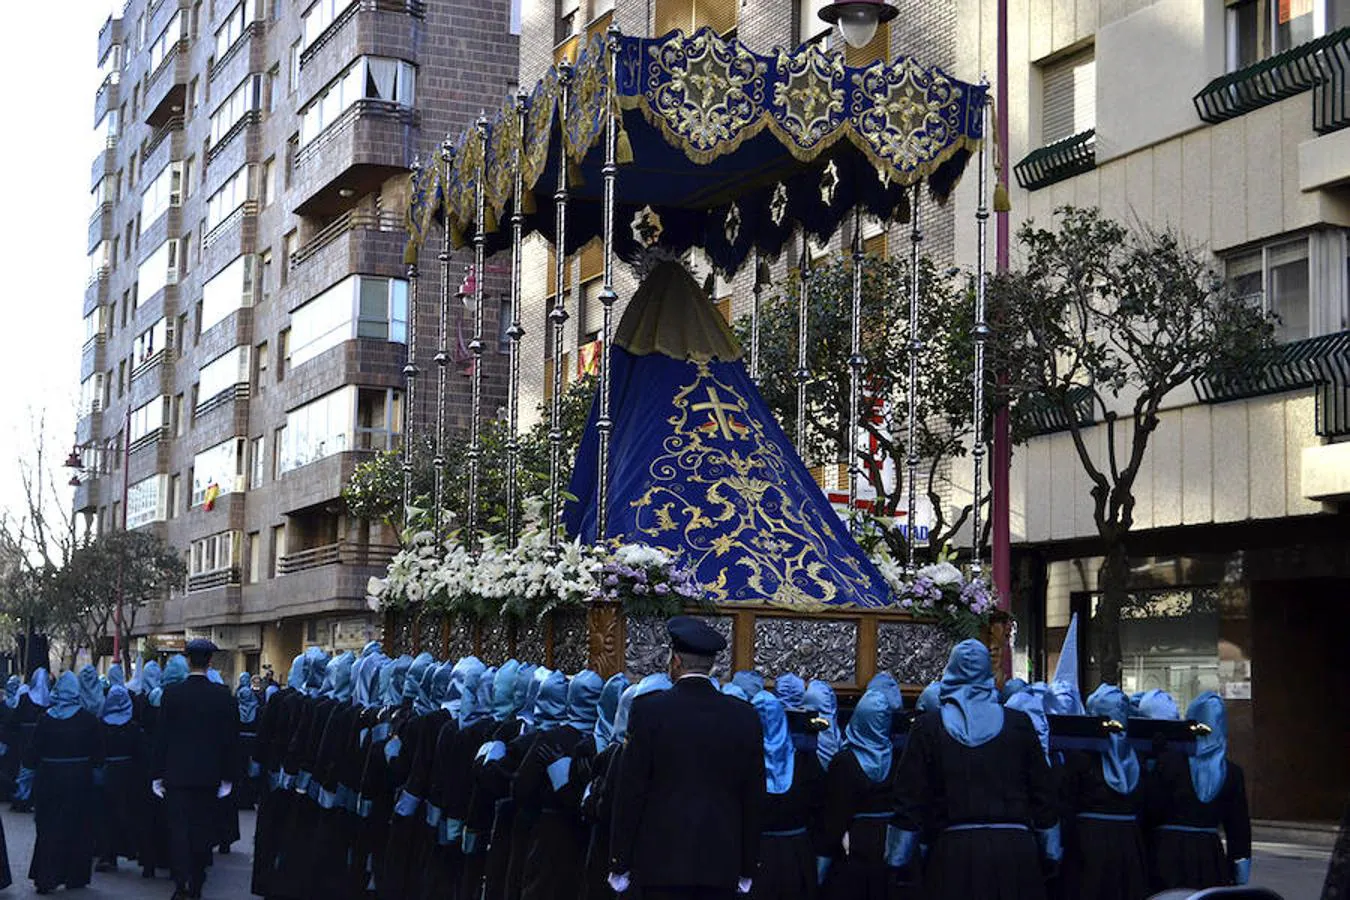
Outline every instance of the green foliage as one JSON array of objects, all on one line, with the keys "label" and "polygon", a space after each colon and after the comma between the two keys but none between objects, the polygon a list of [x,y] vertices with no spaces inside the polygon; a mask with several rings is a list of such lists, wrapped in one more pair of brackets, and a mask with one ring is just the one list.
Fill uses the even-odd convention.
[{"label": "green foliage", "polygon": [[[419,435],[412,449],[412,518],[405,522],[401,511],[404,479],[402,453],[388,451],[358,465],[342,494],[350,513],[357,518],[388,523],[401,530],[430,527],[435,494],[434,443],[429,435]],[[484,533],[504,533],[507,519],[506,501],[511,437],[506,421],[493,419],[482,422],[478,511],[479,524]],[[517,503],[522,505],[528,497],[543,496],[548,492],[550,456],[548,405],[540,404],[537,424],[520,435],[515,479]],[[564,491],[570,481],[572,465],[588,417],[597,379],[588,375],[569,384],[562,396],[560,483]],[[461,524],[466,519],[469,489],[469,442],[467,433],[456,433],[447,437],[444,452],[442,507]],[[523,506],[518,506],[517,513],[523,515]]]},{"label": "green foliage", "polygon": [[[930,558],[962,526],[972,510],[944,506],[941,490],[943,464],[965,457],[973,423],[972,374],[974,366],[973,301],[969,276],[951,270],[941,271],[927,258],[920,259],[918,333],[924,344],[920,352],[916,415],[916,448],[921,459],[919,494],[930,499],[935,515],[928,548],[917,551],[921,559]],[[904,535],[889,524],[907,504],[907,394],[911,339],[909,324],[910,267],[907,261],[869,256],[862,269],[861,338],[866,364],[863,370],[862,424],[879,449],[873,456],[864,440],[859,440],[860,462],[873,484],[880,484],[869,540],[883,539],[898,558],[906,558]],[[812,268],[808,296],[808,416],[804,456],[813,461],[846,462],[849,427],[853,263],[846,257],[836,256]],[[801,281],[795,271],[763,303],[760,319],[760,391],[788,434],[795,435],[797,417],[798,311]],[[742,346],[750,346],[750,319],[743,316],[734,326]],[[886,458],[894,465],[895,479],[884,484],[880,471]]]},{"label": "green foliage", "polygon": [[[1022,269],[995,280],[990,289],[1002,338],[994,361],[1007,373],[1010,395],[1050,404],[1067,424],[1079,461],[1089,478],[1094,521],[1104,549],[1094,649],[1103,680],[1116,684],[1120,668],[1119,617],[1125,600],[1129,567],[1125,541],[1133,525],[1136,481],[1165,397],[1200,376],[1235,371],[1273,339],[1269,318],[1229,290],[1208,253],[1172,231],[1126,227],[1102,216],[1098,209],[1059,208],[1053,231],[1028,222],[1017,235],[1026,261]],[[1106,430],[1105,440],[1088,442],[1074,409],[1074,396],[1085,391],[1091,396],[1096,419]]]}]

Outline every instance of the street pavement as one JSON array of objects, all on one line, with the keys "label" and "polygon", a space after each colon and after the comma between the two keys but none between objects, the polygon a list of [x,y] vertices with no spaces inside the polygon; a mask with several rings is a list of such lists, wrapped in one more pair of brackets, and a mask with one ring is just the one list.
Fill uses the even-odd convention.
[{"label": "street pavement", "polygon": [[[1329,859],[1329,851],[1295,844],[1257,843],[1254,848],[1253,883],[1270,888],[1286,900],[1318,900]],[[249,897],[251,854],[254,826],[254,813],[246,811],[240,815],[241,841],[235,844],[233,853],[216,857],[203,893],[204,900],[242,900]],[[142,880],[138,866],[124,860],[116,873],[95,873],[90,888],[69,894],[75,900],[168,900],[174,889],[165,876],[152,880]],[[29,815],[13,813],[6,807],[1,813],[14,884],[8,891],[0,892],[0,900],[28,900],[37,896],[26,876],[34,840],[33,818]]]}]

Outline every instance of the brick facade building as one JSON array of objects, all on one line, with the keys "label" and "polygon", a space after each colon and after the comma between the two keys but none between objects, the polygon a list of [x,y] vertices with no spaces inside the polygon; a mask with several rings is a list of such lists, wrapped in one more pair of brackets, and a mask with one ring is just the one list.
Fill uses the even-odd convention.
[{"label": "brick facade building", "polygon": [[[220,668],[282,671],[303,643],[357,647],[372,632],[364,585],[388,561],[396,535],[345,515],[339,493],[354,466],[375,451],[395,447],[405,426],[402,400],[409,306],[403,219],[409,169],[416,157],[428,163],[447,134],[458,134],[482,108],[496,107],[517,81],[517,17],[508,3],[485,0],[195,0],[131,0],[98,33],[98,57],[106,77],[96,97],[95,125],[106,139],[91,171],[90,273],[77,440],[86,467],[74,503],[89,529],[153,528],[183,553],[190,574],[183,588],[139,611],[134,632],[162,651],[202,633],[236,655]],[[434,417],[438,267],[434,253],[424,253],[419,323],[420,395],[415,421]],[[470,383],[456,363],[467,314],[452,303],[449,330],[448,423],[453,429],[467,422]],[[456,283],[468,258],[454,257],[449,272]],[[503,360],[489,353],[488,371],[504,370]]]}]

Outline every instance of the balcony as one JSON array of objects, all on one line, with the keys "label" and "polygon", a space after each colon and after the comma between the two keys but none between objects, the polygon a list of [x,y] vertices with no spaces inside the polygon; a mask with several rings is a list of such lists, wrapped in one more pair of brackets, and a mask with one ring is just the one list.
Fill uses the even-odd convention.
[{"label": "balcony", "polygon": [[[1322,100],[1328,102],[1331,108],[1318,131],[1333,130],[1346,124],[1344,92],[1347,63],[1350,59],[1350,28],[1344,28],[1213,80],[1192,98],[1199,118],[1212,125],[1222,122],[1307,91],[1314,91],[1314,119],[1316,127]],[[1333,96],[1338,86],[1341,93],[1340,99]]]},{"label": "balcony", "polygon": [[395,103],[378,100],[362,100],[355,103],[340,117],[296,154],[294,191],[299,201],[294,211],[303,216],[330,216],[351,205],[347,197],[360,197],[376,192],[387,179],[408,172],[419,141],[419,117],[416,111]]},{"label": "balcony", "polygon": [[362,272],[367,274],[400,277],[403,270],[402,255],[407,233],[402,217],[392,211],[371,212],[360,210],[352,210],[340,215],[325,227],[311,235],[307,243],[296,251],[289,262],[292,271],[298,271],[320,259],[332,260],[334,264],[322,266],[329,271]]},{"label": "balcony", "polygon": [[1096,168],[1095,149],[1095,130],[1089,129],[1031,152],[1013,167],[1019,186],[1028,191],[1033,191],[1068,179]]},{"label": "balcony", "polygon": [[231,586],[239,586],[242,582],[240,568],[236,566],[225,569],[189,576],[187,583],[188,594]]},{"label": "balcony", "polygon": [[104,277],[98,278],[91,278],[86,288],[82,310],[82,315],[87,315],[99,305],[108,303],[109,293],[109,283],[105,273]]},{"label": "balcony", "polygon": [[141,156],[141,171],[152,174],[160,172],[168,162],[184,158],[186,154],[183,126],[184,120],[183,116],[177,115],[168,119],[151,134],[142,149]]},{"label": "balcony", "polygon": [[1216,403],[1311,388],[1316,391],[1316,434],[1325,437],[1341,437],[1350,434],[1350,331],[1343,331],[1272,347],[1245,360],[1240,371],[1202,376],[1195,380],[1194,385],[1201,402]]},{"label": "balcony", "polygon": [[116,78],[117,73],[111,73],[105,79],[97,91],[95,102],[94,121],[95,127],[100,123],[110,110],[115,109],[119,102],[119,84]]},{"label": "balcony", "polygon": [[90,219],[87,240],[87,253],[92,252],[99,242],[105,240],[111,240],[113,233],[113,204],[109,202],[102,202],[95,210]]},{"label": "balcony", "polygon": [[[361,46],[361,37],[376,30],[377,13],[409,15],[415,18],[425,18],[426,4],[421,0],[357,0],[337,15],[333,21],[302,51],[299,62],[302,71],[310,65],[312,61],[326,47],[336,42],[338,38],[346,36],[353,21],[357,23],[354,30],[359,34],[355,39]],[[375,51],[363,49],[345,55],[348,60],[361,53]],[[398,31],[409,31],[405,28]]]},{"label": "balcony", "polygon": [[156,71],[150,74],[146,84],[143,106],[144,122],[152,127],[158,128],[176,116],[181,116],[185,107],[187,87],[190,75],[190,56],[188,52],[189,42],[185,38],[173,45]]},{"label": "balcony", "polygon": [[101,65],[107,58],[113,47],[122,42],[122,19],[109,16],[99,31],[97,47],[97,63]]},{"label": "balcony", "polygon": [[384,569],[398,550],[398,546],[342,542],[337,542],[299,551],[282,556],[278,561],[278,574],[283,576],[318,568],[340,565]]},{"label": "balcony", "polygon": [[78,513],[95,511],[99,504],[100,491],[99,489],[103,479],[86,474],[80,480],[74,491],[73,510]]},{"label": "balcony", "polygon": [[94,373],[106,370],[106,347],[105,340],[101,335],[83,345],[81,356],[80,376],[81,380],[91,377]]},{"label": "balcony", "polygon": [[116,173],[116,159],[113,147],[109,146],[97,154],[91,168],[90,191],[96,189],[100,180]]},{"label": "balcony", "polygon": [[253,21],[248,23],[238,40],[220,57],[212,60],[209,75],[213,93],[219,88],[224,88],[226,92],[236,85],[249,73],[265,70],[267,66],[266,53],[266,42],[262,39],[266,33],[266,25],[261,21]]}]

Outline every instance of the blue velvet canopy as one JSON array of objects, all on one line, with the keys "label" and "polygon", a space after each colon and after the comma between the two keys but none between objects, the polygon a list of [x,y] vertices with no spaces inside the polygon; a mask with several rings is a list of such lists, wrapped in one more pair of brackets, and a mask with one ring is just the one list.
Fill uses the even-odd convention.
[{"label": "blue velvet canopy", "polygon": [[617,36],[616,84],[612,85],[606,41],[594,37],[573,66],[565,104],[560,71],[553,68],[532,90],[523,121],[511,104],[490,117],[484,137],[472,126],[455,142],[449,163],[425,166],[414,174],[408,214],[411,250],[420,244],[432,219],[446,221],[457,246],[472,238],[476,225],[475,191],[483,172],[488,254],[509,247],[517,170],[524,183],[525,234],[538,231],[556,245],[554,200],[560,166],[567,166],[569,198],[563,253],[571,253],[601,234],[605,121],[612,112],[620,118],[616,252],[630,260],[639,256],[640,242],[625,225],[648,206],[662,221],[660,244],[677,252],[699,245],[723,273],[732,274],[755,250],[776,257],[798,226],[817,239],[827,239],[856,205],[883,219],[907,219],[907,188],[925,180],[933,197],[945,201],[983,137],[982,113],[988,87],[963,82],[905,57],[857,69],[816,45],[762,55],[705,28],[690,37],[678,31],[656,38]]}]

